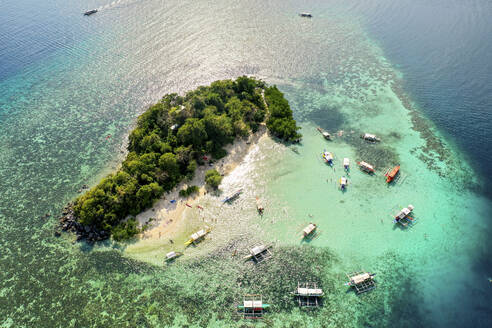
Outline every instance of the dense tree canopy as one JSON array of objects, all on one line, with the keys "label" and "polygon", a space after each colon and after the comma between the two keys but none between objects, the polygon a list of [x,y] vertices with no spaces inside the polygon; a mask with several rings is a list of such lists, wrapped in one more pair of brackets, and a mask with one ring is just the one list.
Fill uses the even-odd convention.
[{"label": "dense tree canopy", "polygon": [[[287,141],[292,141],[301,138],[287,101],[276,87],[267,87],[264,82],[243,76],[233,80],[214,81],[209,87],[202,86],[181,96],[174,93],[164,96],[161,101],[147,109],[138,119],[136,128],[129,135],[128,155],[118,172],[109,175],[85,194],[76,199],[73,212],[81,223],[111,232],[116,239],[124,239],[138,233],[136,222],[132,219],[127,219],[129,215],[135,215],[149,207],[166,192],[173,188],[185,178],[192,179],[198,163],[202,163],[202,156],[209,153],[216,158],[226,155],[223,147],[239,136],[246,136],[257,130],[259,125],[267,118],[267,126],[272,134]],[[222,177],[214,170],[207,172],[207,183],[214,187],[218,187]],[[264,92],[267,109],[261,93]],[[189,192],[197,192],[192,188]]]}]

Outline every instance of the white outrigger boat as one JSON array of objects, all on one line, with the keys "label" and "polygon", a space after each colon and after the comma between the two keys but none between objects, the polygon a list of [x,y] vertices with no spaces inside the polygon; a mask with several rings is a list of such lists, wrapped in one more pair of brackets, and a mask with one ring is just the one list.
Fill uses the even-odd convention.
[{"label": "white outrigger boat", "polygon": [[343,192],[345,190],[348,184],[348,181],[346,177],[342,176],[340,179],[340,188]]},{"label": "white outrigger boat", "polygon": [[309,223],[309,225],[303,229],[303,239],[306,238],[310,238],[314,237],[316,233],[317,225],[313,223]]},{"label": "white outrigger boat", "polygon": [[362,135],[361,134],[361,138],[367,141],[373,142],[377,142],[381,141],[381,139],[377,137],[377,136],[373,134],[366,133]]},{"label": "white outrigger boat", "polygon": [[182,255],[183,255],[183,253],[172,251],[166,254],[166,258],[165,261],[168,262],[172,261],[178,257]]},{"label": "white outrigger boat", "polygon": [[206,235],[211,232],[211,228],[205,228],[207,229],[202,229],[196,232],[191,235],[189,240],[185,242],[186,247],[187,246],[191,244],[195,244],[195,243],[200,241],[203,240]]},{"label": "white outrigger boat", "polygon": [[360,169],[368,173],[374,173],[375,171],[374,166],[366,162],[362,161],[356,163],[359,165]]},{"label": "white outrigger boat", "polygon": [[333,158],[334,158],[332,153],[325,151],[324,151],[322,155],[322,156],[326,163],[330,165],[330,166],[333,165]]},{"label": "white outrigger boat", "polygon": [[394,216],[394,220],[393,223],[399,223],[403,226],[407,228],[408,224],[413,224],[415,221],[415,219],[409,216],[412,212],[414,208],[414,206],[410,204],[405,208],[404,208]]},{"label": "white outrigger boat", "polygon": [[345,170],[348,171],[349,169],[350,162],[349,158],[344,158],[343,161],[343,165]]}]

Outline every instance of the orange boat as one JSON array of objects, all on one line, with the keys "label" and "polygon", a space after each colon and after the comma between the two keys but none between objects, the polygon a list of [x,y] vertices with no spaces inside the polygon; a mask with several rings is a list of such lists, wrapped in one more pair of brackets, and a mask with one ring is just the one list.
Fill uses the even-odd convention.
[{"label": "orange boat", "polygon": [[400,167],[400,165],[396,165],[392,170],[385,174],[386,178],[387,176],[386,182],[389,183],[395,178],[399,171]]}]

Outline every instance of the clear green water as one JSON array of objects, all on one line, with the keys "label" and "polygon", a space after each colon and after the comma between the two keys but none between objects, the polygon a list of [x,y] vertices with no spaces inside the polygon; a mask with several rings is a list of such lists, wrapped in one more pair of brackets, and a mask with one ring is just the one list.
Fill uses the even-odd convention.
[{"label": "clear green water", "polygon": [[[0,324],[6,327],[41,327],[250,326],[255,324],[238,320],[233,307],[244,293],[259,292],[273,309],[257,326],[366,327],[465,326],[472,316],[483,318],[476,324],[486,326],[490,316],[490,283],[475,271],[476,259],[486,253],[487,229],[484,218],[489,211],[489,202],[473,191],[480,180],[463,160],[465,156],[435,130],[402,87],[403,77],[384,56],[382,49],[369,38],[349,3],[310,3],[318,19],[302,20],[294,14],[306,8],[294,2],[125,1],[106,8],[87,20],[72,8],[105,6],[105,2],[85,4],[53,2],[42,13],[22,12],[34,24],[39,18],[59,15],[59,26],[69,26],[67,41],[58,43],[57,50],[1,80],[0,179]],[[55,218],[41,218],[46,212],[56,214],[84,183],[92,184],[118,164],[128,132],[139,113],[166,92],[181,92],[217,79],[233,77],[251,73],[279,86],[285,93],[303,129],[303,144],[287,148],[266,138],[223,183],[224,194],[243,186],[244,194],[232,206],[220,206],[220,199],[205,196],[203,222],[215,228],[207,240],[170,266],[162,266],[159,258],[170,246],[138,256],[125,252],[124,245],[99,245],[93,248],[72,242],[73,236],[52,237]],[[300,311],[289,294],[299,281],[317,281],[327,293],[323,307],[316,311]],[[359,298],[346,290],[344,273],[361,268],[377,273],[378,289]],[[274,243],[273,259],[256,267],[231,255],[236,248],[240,254],[256,242]],[[408,230],[393,229],[390,214],[411,202],[419,224]],[[387,188],[381,175],[384,168],[400,162],[407,178],[403,184]],[[347,192],[341,193],[336,187],[343,157],[350,157],[352,165]],[[309,244],[301,244],[298,236],[303,226],[310,221],[318,222],[321,235]],[[355,161],[363,158],[378,167],[376,176],[368,176],[356,170]],[[344,136],[327,143],[314,128],[318,125],[332,132],[344,130]],[[324,148],[336,154],[336,171],[321,163],[319,155]],[[363,143],[358,136],[363,131],[377,133],[384,141],[376,145]],[[256,216],[254,196],[264,199],[266,212],[263,218]],[[187,230],[200,226],[200,218],[191,211]],[[17,5],[10,4],[9,10],[18,14]]]}]

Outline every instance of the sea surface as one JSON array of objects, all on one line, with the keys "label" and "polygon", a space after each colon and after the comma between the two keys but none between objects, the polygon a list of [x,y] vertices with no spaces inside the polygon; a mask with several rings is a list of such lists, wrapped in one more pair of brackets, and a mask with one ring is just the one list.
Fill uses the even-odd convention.
[{"label": "sea surface", "polygon": [[[492,248],[491,209],[492,113],[492,3],[488,1],[396,1],[382,0],[306,1],[174,0],[60,1],[0,1],[0,327],[236,327],[492,327]],[[167,92],[183,92],[219,79],[233,78],[251,74],[279,87],[289,101],[305,137],[299,145],[285,145],[268,138],[261,139],[235,171],[225,178],[221,187],[225,195],[243,187],[241,198],[229,205],[221,205],[221,198],[208,195],[201,200],[204,212],[188,211],[175,245],[162,241],[140,249],[131,244],[106,243],[94,246],[74,242],[74,235],[53,236],[54,228],[63,206],[77,195],[82,184],[92,185],[116,168],[125,155],[126,139],[138,115]],[[315,282],[326,292],[322,307],[314,310],[299,309],[291,294],[298,282]],[[262,294],[264,302],[273,305],[265,318],[254,323],[242,320],[234,308],[245,294]],[[171,265],[163,265],[163,255],[171,248],[183,249],[180,238],[206,224],[214,230],[201,245],[184,250],[185,255]],[[377,289],[358,297],[345,286],[347,271],[365,270],[376,273]],[[261,243],[271,245],[272,258],[258,265],[242,260],[247,248]],[[394,227],[391,216],[408,204],[414,205],[416,224],[407,230]],[[384,171],[400,162],[402,178],[391,187],[384,184]],[[300,231],[310,222],[318,223],[319,236],[310,242],[301,242]],[[361,159],[376,165],[376,175],[362,174],[355,165]],[[383,141],[377,144],[364,143],[358,136],[364,132],[377,133]],[[335,165],[329,168],[319,158],[324,149],[335,153]],[[315,127],[321,127],[336,135],[330,143],[321,138]],[[265,215],[259,218],[254,207],[257,196],[265,203]],[[350,179],[346,192],[339,191],[338,180],[342,175]],[[342,161],[347,156],[351,161],[351,172],[343,172]],[[92,7],[100,10],[89,18],[81,14]],[[300,11],[312,11],[313,19],[298,17]]]}]

